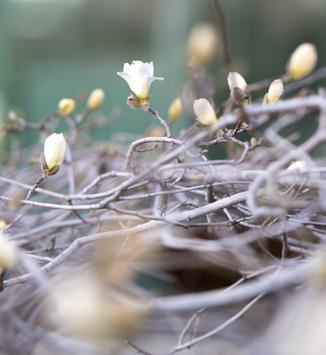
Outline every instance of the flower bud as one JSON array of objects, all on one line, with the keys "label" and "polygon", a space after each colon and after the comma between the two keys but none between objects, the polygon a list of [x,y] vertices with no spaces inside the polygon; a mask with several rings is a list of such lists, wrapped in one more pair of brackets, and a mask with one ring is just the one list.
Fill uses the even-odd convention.
[{"label": "flower bud", "polygon": [[246,103],[250,100],[246,92],[247,84],[245,80],[239,73],[235,72],[230,72],[227,79],[230,92],[232,99],[237,103]]},{"label": "flower bud", "polygon": [[203,125],[212,125],[216,123],[217,122],[217,118],[214,110],[212,106],[208,101],[208,100],[204,98],[200,98],[202,99],[195,100],[193,104],[193,109],[199,123]]},{"label": "flower bud", "polygon": [[18,261],[18,250],[16,244],[12,241],[8,239],[1,233],[0,234],[0,268],[10,268],[14,266],[15,266]]},{"label": "flower bud", "polygon": [[59,170],[60,166],[63,162],[65,157],[66,147],[66,142],[64,137],[62,133],[58,134],[54,133],[47,137],[44,143],[43,162],[43,170],[49,175],[53,175]]},{"label": "flower bud", "polygon": [[253,147],[257,146],[258,142],[258,140],[254,137],[253,136],[250,140],[250,146]]},{"label": "flower bud", "polygon": [[5,229],[7,225],[7,224],[2,218],[0,221],[0,230]]},{"label": "flower bud", "polygon": [[230,91],[236,88],[241,89],[239,90],[245,91],[247,87],[247,84],[245,80],[242,75],[236,72],[229,72],[227,80]]},{"label": "flower bud", "polygon": [[264,103],[273,103],[278,102],[284,91],[284,87],[283,83],[281,79],[276,79],[278,80],[274,80],[270,85],[267,93],[265,94],[264,99]]},{"label": "flower bud", "polygon": [[181,100],[180,98],[176,98],[170,105],[168,112],[168,117],[170,122],[173,122],[177,120],[182,114],[183,109]]},{"label": "flower bud", "polygon": [[188,39],[187,48],[188,56],[190,60],[194,60],[196,64],[197,63],[204,65],[211,61],[216,51],[218,43],[218,38],[215,27],[211,24],[207,23],[202,23],[204,24],[199,24],[194,27],[191,32]]},{"label": "flower bud", "polygon": [[60,331],[93,344],[108,344],[109,338],[116,339],[119,337],[125,338],[127,334],[133,330],[140,323],[142,312],[136,305],[134,300],[134,305],[123,298],[121,303],[117,297],[117,292],[109,292],[105,289],[95,273],[87,273],[87,271],[80,274],[60,275],[52,279],[52,283],[56,285],[46,295],[44,305],[50,321]]},{"label": "flower bud", "polygon": [[105,98],[105,94],[103,90],[98,88],[98,89],[93,90],[89,96],[87,103],[87,109],[90,111],[96,111],[100,109],[103,105]]},{"label": "flower bud", "polygon": [[313,71],[315,67],[317,62],[318,56],[315,45],[311,43],[303,43],[297,47],[291,55],[289,60],[287,64],[287,74],[291,80],[300,80],[309,75]]},{"label": "flower bud", "polygon": [[74,110],[76,105],[74,100],[69,98],[64,98],[60,100],[58,104],[58,113],[62,116],[69,116]]},{"label": "flower bud", "polygon": [[301,173],[305,173],[308,172],[308,167],[306,163],[304,161],[298,160],[293,162],[288,166],[287,170],[290,171]]},{"label": "flower bud", "polygon": [[151,127],[145,131],[145,136],[150,137],[164,137],[165,135],[165,129],[164,131],[163,127]]}]

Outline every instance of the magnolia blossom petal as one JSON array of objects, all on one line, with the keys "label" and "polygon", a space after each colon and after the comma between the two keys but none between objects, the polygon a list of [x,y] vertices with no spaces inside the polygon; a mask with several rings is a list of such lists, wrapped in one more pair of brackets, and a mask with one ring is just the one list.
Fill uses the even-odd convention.
[{"label": "magnolia blossom petal", "polygon": [[118,75],[125,80],[128,84],[131,90],[131,86],[133,82],[134,81],[132,76],[128,73],[124,71],[125,72],[117,72],[117,76]]},{"label": "magnolia blossom petal", "polygon": [[138,62],[138,70],[139,76],[144,78],[149,77],[153,77],[154,75],[154,69],[153,62],[147,63],[143,63],[139,61]]},{"label": "magnolia blossom petal", "polygon": [[165,79],[161,78],[163,77],[152,77],[144,79],[143,84],[141,90],[137,96],[143,99],[145,99],[149,96],[149,92],[151,84],[156,80],[160,81]]}]

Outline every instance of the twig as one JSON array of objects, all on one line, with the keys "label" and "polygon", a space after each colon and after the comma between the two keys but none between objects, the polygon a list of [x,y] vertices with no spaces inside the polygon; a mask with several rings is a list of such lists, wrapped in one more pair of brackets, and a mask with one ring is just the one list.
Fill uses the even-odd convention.
[{"label": "twig", "polygon": [[211,7],[215,15],[216,21],[221,33],[222,37],[223,49],[223,53],[224,63],[228,70],[230,71],[232,68],[232,61],[231,50],[230,50],[228,34],[226,17],[225,16],[222,8],[220,4],[219,0],[209,0],[210,2]]},{"label": "twig", "polygon": [[233,323],[241,317],[256,303],[264,296],[264,292],[256,297],[251,301],[247,304],[237,313],[222,324],[216,328],[207,333],[206,333],[187,342],[176,346],[170,353],[171,354],[178,352],[191,347],[199,343],[200,342],[205,340],[217,334],[223,330],[228,326]]},{"label": "twig", "polygon": [[147,107],[147,111],[153,115],[163,127],[164,128],[166,133],[166,137],[170,137],[171,135],[171,133],[170,128],[168,124],[160,115],[156,110],[153,110],[150,106],[148,109]]},{"label": "twig", "polygon": [[131,170],[131,166],[133,154],[138,146],[149,143],[166,143],[179,146],[183,144],[183,142],[176,139],[165,137],[147,137],[135,141],[131,144],[126,155],[125,168],[126,172]]},{"label": "twig", "polygon": [[134,344],[129,340],[126,340],[126,343],[140,354],[145,355],[152,355],[152,354],[146,351],[145,351]]},{"label": "twig", "polygon": [[197,309],[204,307],[218,307],[241,303],[246,301],[263,293],[272,293],[284,288],[300,284],[308,280],[314,266],[310,263],[303,263],[296,267],[284,269],[278,273],[261,277],[256,280],[249,282],[234,289],[225,294],[221,294],[221,290],[217,290],[185,295],[157,298],[152,301],[152,309],[156,312],[174,312],[187,311]]}]

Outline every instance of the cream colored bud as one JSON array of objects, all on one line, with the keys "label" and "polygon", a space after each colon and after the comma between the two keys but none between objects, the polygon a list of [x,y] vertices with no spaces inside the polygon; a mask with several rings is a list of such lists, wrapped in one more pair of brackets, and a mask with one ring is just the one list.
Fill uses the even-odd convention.
[{"label": "cream colored bud", "polygon": [[294,171],[292,172],[298,171],[296,172],[304,173],[308,172],[308,168],[307,164],[303,161],[297,160],[299,161],[295,161],[290,164],[287,169],[289,171]]},{"label": "cream colored bud", "polygon": [[182,114],[183,108],[182,103],[180,98],[176,98],[170,105],[168,112],[168,117],[170,122],[173,122],[177,120]]},{"label": "cream colored bud", "polygon": [[316,48],[314,44],[310,43],[303,43],[297,47],[291,55],[287,65],[287,74],[291,80],[300,80],[309,75],[314,69],[317,63],[318,56]]},{"label": "cream colored bud", "polygon": [[93,90],[90,95],[87,102],[87,109],[90,111],[96,111],[100,109],[103,105],[105,98],[105,94],[103,90],[99,88],[94,90]]},{"label": "cream colored bud", "polygon": [[215,28],[212,24],[206,23],[202,23],[194,26],[188,38],[187,47],[187,51],[189,59],[194,61],[199,64],[204,65],[211,61],[215,54],[218,44],[218,36]]},{"label": "cream colored bud", "polygon": [[246,92],[247,86],[247,84],[245,80],[239,73],[235,72],[230,72],[227,79],[231,97],[234,101],[235,102],[239,104],[244,104],[249,102],[250,98]]},{"label": "cream colored bud", "polygon": [[43,154],[44,162],[44,168],[49,175],[53,175],[58,171],[60,166],[63,162],[65,157],[66,147],[66,142],[64,137],[62,133],[58,134],[54,133],[47,137],[44,143],[44,150]]},{"label": "cream colored bud", "polygon": [[145,135],[148,137],[164,137],[165,135],[165,129],[164,131],[163,127],[150,127],[147,131],[146,129]]},{"label": "cream colored bud", "polygon": [[214,110],[212,106],[208,101],[208,100],[204,98],[200,98],[202,99],[195,100],[193,104],[193,109],[199,123],[203,125],[212,125],[216,123],[217,122],[217,118]]},{"label": "cream colored bud", "polygon": [[227,80],[230,91],[237,88],[243,91],[245,91],[247,87],[247,84],[245,80],[242,75],[236,72],[229,72]]},{"label": "cream colored bud", "polygon": [[74,110],[76,105],[74,100],[70,98],[64,98],[60,100],[58,104],[58,113],[62,116],[67,116],[71,114]]},{"label": "cream colored bud", "polygon": [[[108,325],[106,321],[105,312],[104,308],[105,304],[102,299],[96,283],[87,277],[77,277],[76,281],[70,280],[61,284],[62,280],[58,280],[59,282],[55,290],[49,294],[48,301],[49,305],[54,306],[54,309],[51,308],[51,316],[60,328],[71,333],[76,336],[83,336],[81,337],[93,336],[93,337],[104,332],[103,331]],[[81,283],[84,279],[89,282],[87,287]]]},{"label": "cream colored bud", "polygon": [[250,146],[253,147],[257,146],[258,142],[256,138],[254,137],[253,136],[250,140]]},{"label": "cream colored bud", "polygon": [[270,85],[268,91],[264,97],[264,103],[274,103],[278,101],[283,94],[284,90],[284,86],[282,80],[280,79],[276,79],[278,80],[274,80]]},{"label": "cream colored bud", "polygon": [[0,268],[10,268],[16,265],[18,261],[18,249],[15,243],[6,237],[0,232]]},{"label": "cream colored bud", "polygon": [[3,220],[1,218],[0,223],[0,230],[5,229],[7,225],[7,223]]},{"label": "cream colored bud", "polygon": [[60,331],[78,338],[92,342],[97,342],[102,339],[106,340],[106,344],[109,337],[117,338],[121,336],[125,337],[137,324],[140,320],[141,312],[138,307],[134,307],[126,302],[120,303],[110,294],[97,277],[97,274],[89,273],[87,271],[80,274],[71,274],[63,278],[63,275],[55,277],[52,281],[55,286],[46,296],[45,301],[45,306],[51,321]]}]

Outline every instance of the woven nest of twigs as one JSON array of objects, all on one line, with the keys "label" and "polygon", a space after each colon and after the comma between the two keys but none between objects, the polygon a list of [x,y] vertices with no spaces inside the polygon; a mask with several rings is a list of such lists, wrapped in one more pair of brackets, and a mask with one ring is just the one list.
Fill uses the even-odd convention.
[{"label": "woven nest of twigs", "polygon": [[[326,97],[323,91],[299,90],[325,76],[325,69],[320,69],[306,79],[285,85],[286,97],[275,103],[262,103],[258,91],[269,87],[270,80],[251,85],[221,105],[216,104],[217,122],[205,126],[193,120],[193,113],[186,111],[190,124],[178,133],[170,129],[158,112],[148,106],[141,108],[160,122],[166,131],[141,137],[118,133],[107,142],[94,142],[89,134],[110,122],[110,118],[97,113],[66,117],[65,135],[68,147],[65,161],[55,173],[40,180],[41,168],[34,158],[41,155],[41,144],[63,118],[54,115],[39,123],[31,123],[13,114],[2,130],[10,139],[9,159],[1,168],[0,184],[1,222],[6,240],[14,243],[18,258],[12,267],[2,268],[0,301],[0,347],[5,354],[169,354],[180,352],[195,354],[326,354],[326,344],[323,332],[326,324],[324,243],[326,239],[326,162],[324,158],[326,135]],[[39,133],[39,141],[32,148],[20,149],[20,138],[24,131],[33,129]],[[206,74],[198,67],[192,68],[197,89],[205,86]],[[192,86],[192,82],[184,89],[188,96]]]}]

